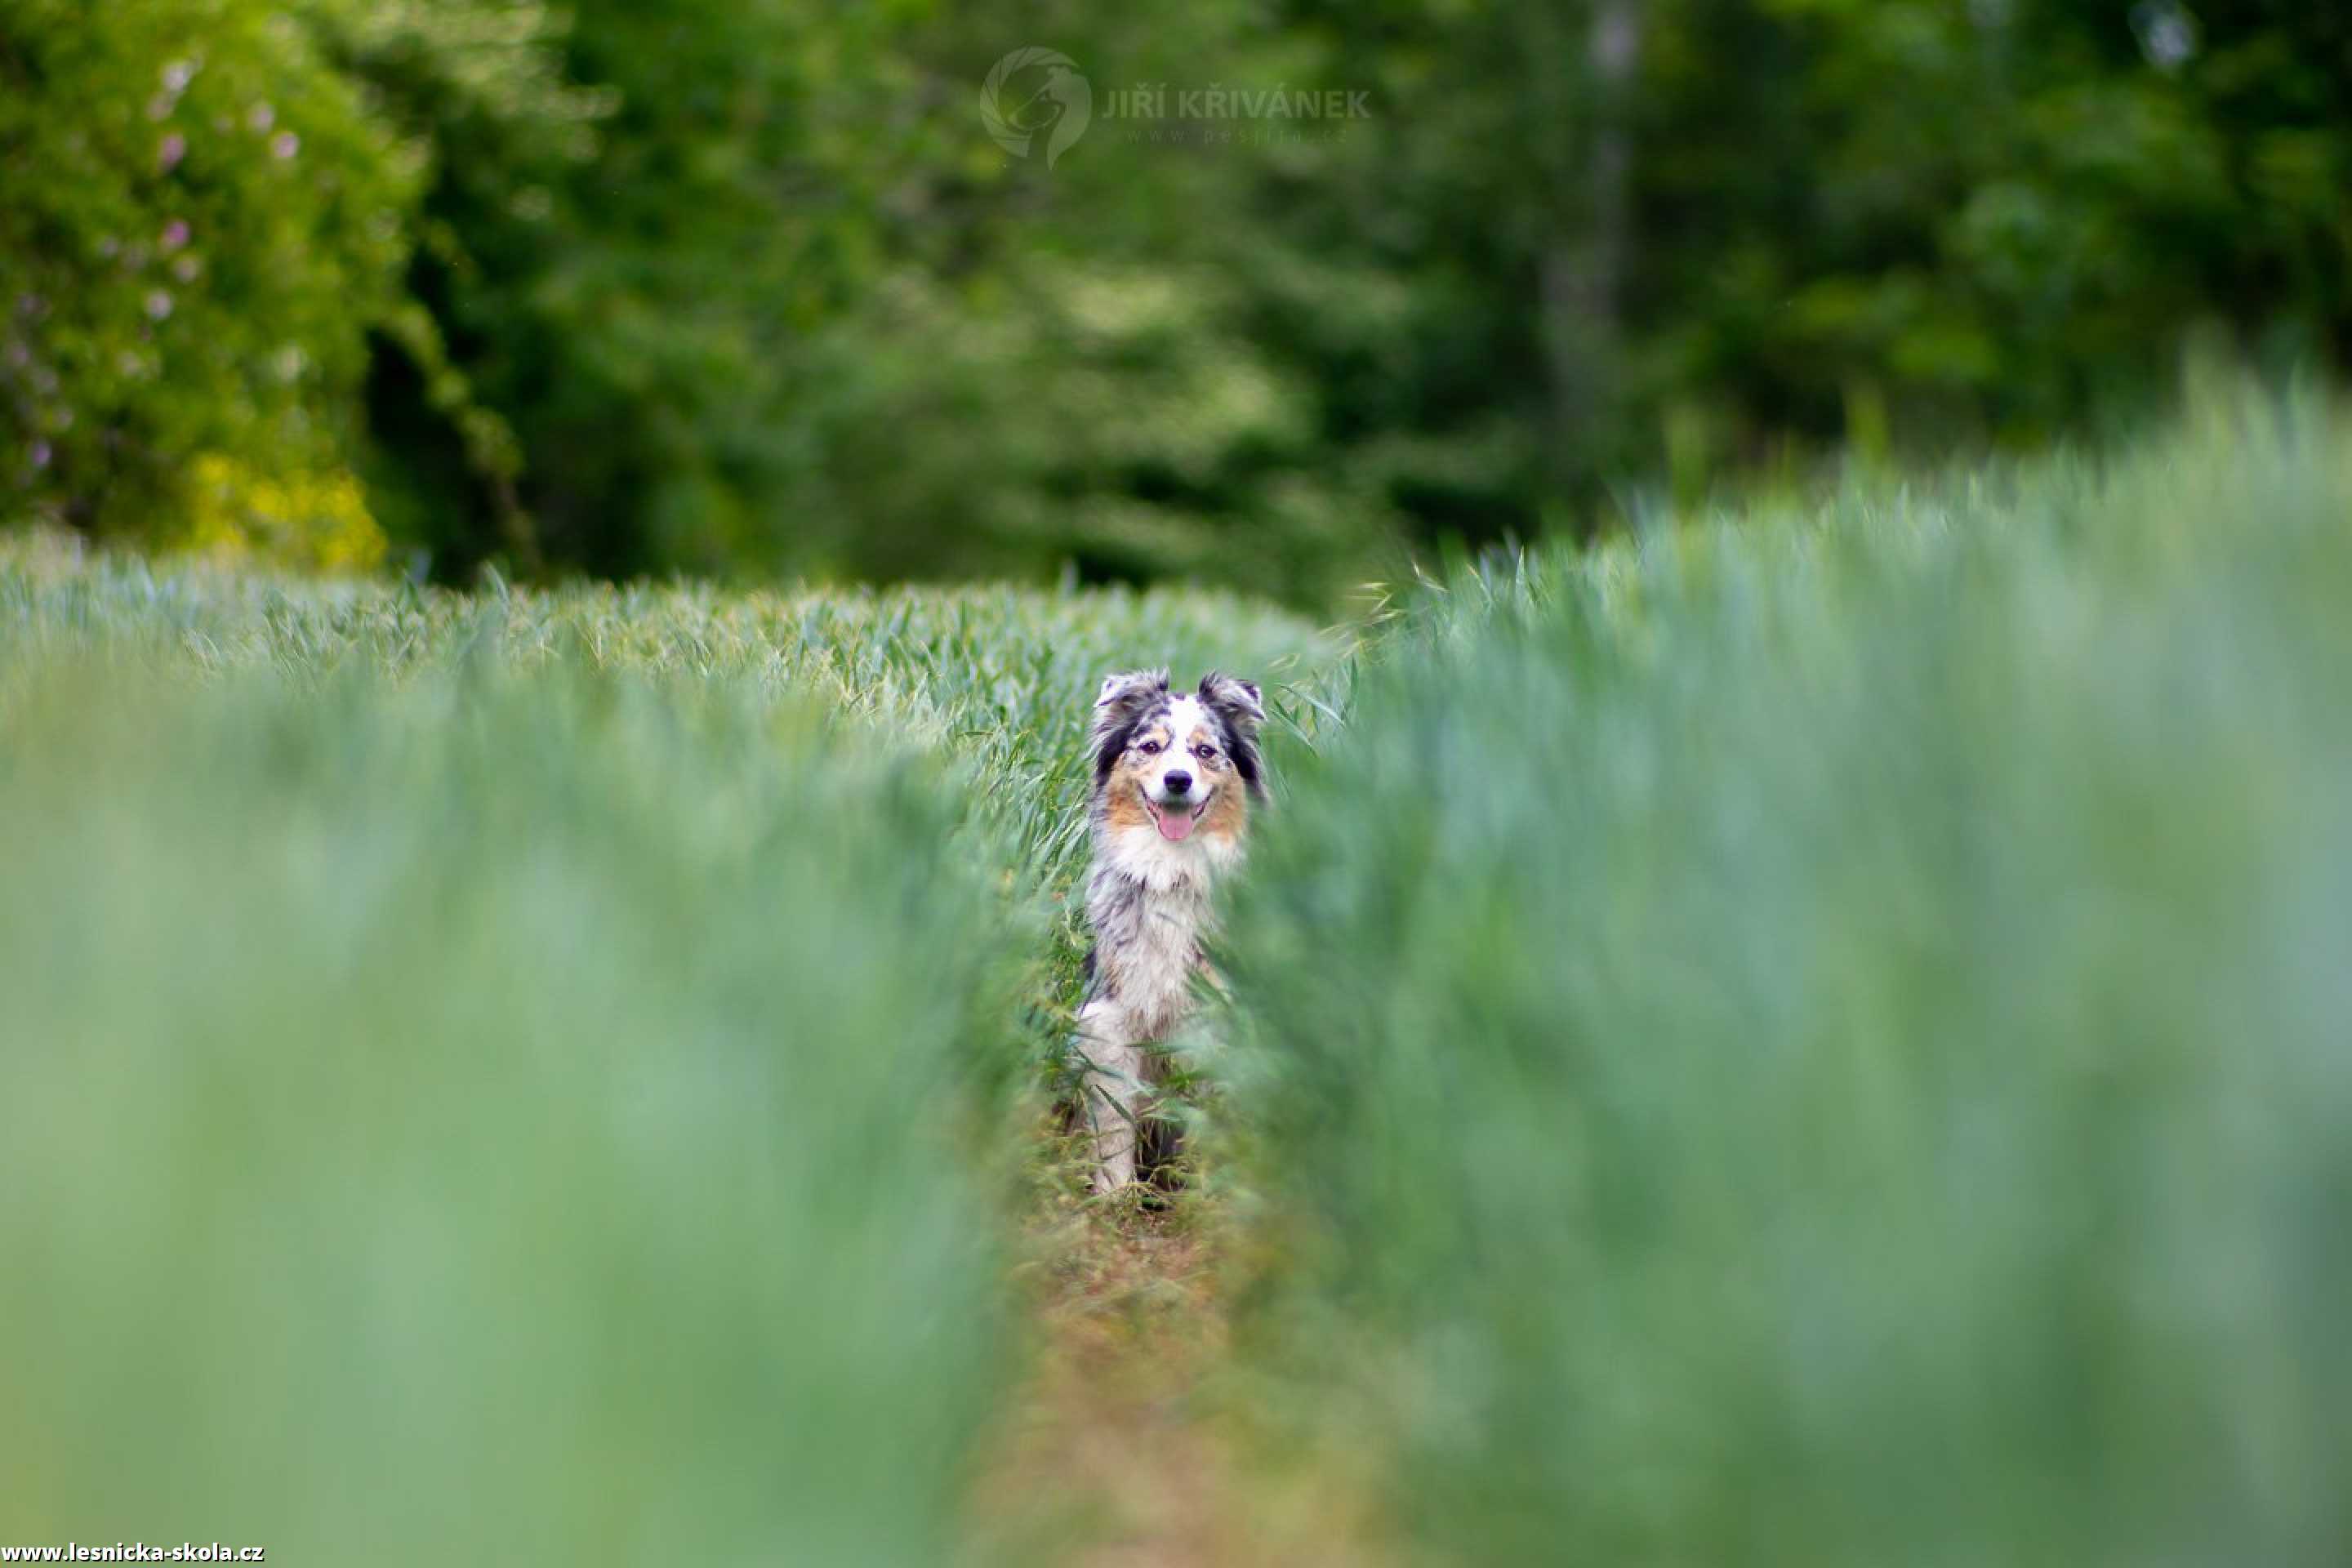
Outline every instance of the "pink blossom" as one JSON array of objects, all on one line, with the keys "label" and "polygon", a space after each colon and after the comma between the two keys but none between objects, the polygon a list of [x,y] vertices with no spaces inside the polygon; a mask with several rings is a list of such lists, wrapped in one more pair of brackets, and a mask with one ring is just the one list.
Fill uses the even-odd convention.
[{"label": "pink blossom", "polygon": [[297,154],[299,147],[299,138],[291,131],[279,132],[270,142],[270,149],[273,155],[280,160],[289,160]]},{"label": "pink blossom", "polygon": [[173,306],[173,299],[169,292],[157,289],[147,295],[144,303],[145,313],[153,321],[160,321],[171,316]]},{"label": "pink blossom", "polygon": [[32,466],[36,468],[46,468],[51,459],[52,452],[49,444],[43,440],[36,440],[31,444],[30,452]]},{"label": "pink blossom", "polygon": [[161,167],[167,172],[175,167],[186,153],[186,142],[184,134],[174,132],[164,136],[159,144],[158,158]]},{"label": "pink blossom", "polygon": [[257,132],[268,132],[274,123],[274,109],[267,101],[255,104],[248,112],[247,121],[251,129]]},{"label": "pink blossom", "polygon": [[175,219],[169,223],[160,236],[159,244],[162,250],[167,254],[178,250],[186,245],[191,236],[190,226],[184,220]]}]

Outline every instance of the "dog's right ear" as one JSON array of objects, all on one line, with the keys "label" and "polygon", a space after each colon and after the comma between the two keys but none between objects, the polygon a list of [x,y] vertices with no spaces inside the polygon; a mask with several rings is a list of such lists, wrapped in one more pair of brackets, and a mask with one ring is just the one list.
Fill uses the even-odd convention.
[{"label": "dog's right ear", "polygon": [[1097,710],[1132,696],[1148,696],[1166,693],[1170,688],[1169,672],[1164,668],[1118,673],[1107,676],[1100,686],[1096,700]]},{"label": "dog's right ear", "polygon": [[1200,684],[1199,694],[1202,701],[1216,710],[1236,730],[1253,737],[1266,716],[1260,689],[1255,683],[1213,670]]},{"label": "dog's right ear", "polygon": [[1135,721],[1170,694],[1170,682],[1166,668],[1112,674],[1104,679],[1097,696],[1090,741],[1097,780],[1106,775],[1126,747],[1127,738]]}]

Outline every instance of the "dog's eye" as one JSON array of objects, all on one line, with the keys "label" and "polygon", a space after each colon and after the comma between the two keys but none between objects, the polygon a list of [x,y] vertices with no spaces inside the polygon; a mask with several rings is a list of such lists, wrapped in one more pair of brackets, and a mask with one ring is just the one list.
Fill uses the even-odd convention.
[{"label": "dog's eye", "polygon": [[1145,754],[1151,755],[1159,753],[1162,749],[1161,743],[1156,741],[1147,740],[1139,742],[1138,749]]},{"label": "dog's eye", "polygon": [[1211,745],[1204,743],[1193,747],[1194,753],[1197,757],[1205,762],[1213,760],[1216,754],[1215,748]]}]

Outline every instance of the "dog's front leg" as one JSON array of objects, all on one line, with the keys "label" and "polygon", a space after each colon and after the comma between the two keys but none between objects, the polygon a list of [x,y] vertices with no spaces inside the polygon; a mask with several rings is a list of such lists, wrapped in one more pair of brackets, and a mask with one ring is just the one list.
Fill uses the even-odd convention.
[{"label": "dog's front leg", "polygon": [[1081,1093],[1095,1154],[1094,1188],[1099,1194],[1114,1192],[1134,1181],[1139,1125],[1146,1106],[1147,1054],[1141,1043],[1134,1038],[1118,1006],[1098,998],[1079,1012],[1076,1047],[1083,1059]]}]

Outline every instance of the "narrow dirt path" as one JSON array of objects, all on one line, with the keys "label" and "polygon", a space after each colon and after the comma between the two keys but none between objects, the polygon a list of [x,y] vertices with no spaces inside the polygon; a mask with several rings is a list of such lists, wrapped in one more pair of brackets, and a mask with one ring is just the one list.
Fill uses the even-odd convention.
[{"label": "narrow dirt path", "polygon": [[975,1502],[976,1558],[990,1567],[1052,1564],[1090,1568],[1376,1568],[1383,1561],[1366,1552],[1360,1497],[1329,1474],[1275,1473],[1251,1457],[1237,1412],[1213,1215],[1188,1202],[1165,1212],[1131,1211],[1110,1219],[1072,1205],[1039,1225],[1030,1277],[1039,1331],[1037,1363]]}]

